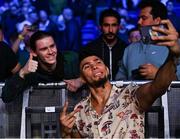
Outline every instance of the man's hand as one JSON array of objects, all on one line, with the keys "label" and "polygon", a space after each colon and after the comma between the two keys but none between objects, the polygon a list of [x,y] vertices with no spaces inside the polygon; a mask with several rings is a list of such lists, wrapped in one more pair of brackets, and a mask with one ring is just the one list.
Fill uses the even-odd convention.
[{"label": "man's hand", "polygon": [[30,26],[26,24],[25,24],[21,33],[21,35],[25,37],[30,31]]},{"label": "man's hand", "polygon": [[158,70],[158,68],[152,64],[148,63],[149,64],[144,64],[139,67],[139,74],[145,78],[145,79],[149,79],[150,80],[154,79]]},{"label": "man's hand", "polygon": [[28,61],[24,67],[20,70],[19,75],[21,78],[24,78],[24,76],[32,72],[36,72],[36,71],[38,67],[38,62],[34,60],[33,61],[33,56],[31,52],[30,55],[30,56]]},{"label": "man's hand", "polygon": [[178,33],[172,24],[169,20],[163,20],[162,19],[161,24],[165,24],[167,27],[168,28],[155,27],[154,25],[153,30],[156,31],[160,32],[166,35],[160,36],[152,36],[152,39],[155,40],[160,41],[162,42],[158,42],[157,45],[166,46],[168,47],[170,51],[174,56],[179,57],[180,53],[180,47],[178,41]]},{"label": "man's hand", "polygon": [[68,114],[67,115],[68,102],[66,101],[64,106],[63,109],[62,113],[60,115],[60,122],[63,127],[62,128],[64,136],[64,137],[72,135],[71,134],[72,130],[75,123],[76,118],[75,115],[78,111],[79,113],[80,108],[79,110],[78,108],[72,112]]},{"label": "man's hand", "polygon": [[78,88],[79,89],[83,84],[83,83],[81,79],[82,78],[75,78],[77,79],[65,80],[64,81],[67,85],[67,89],[72,92],[76,92]]}]

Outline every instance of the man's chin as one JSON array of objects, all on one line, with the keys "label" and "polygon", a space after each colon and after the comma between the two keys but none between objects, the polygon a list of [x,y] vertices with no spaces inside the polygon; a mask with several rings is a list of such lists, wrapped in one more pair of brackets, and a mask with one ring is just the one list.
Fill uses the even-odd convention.
[{"label": "man's chin", "polygon": [[111,41],[115,39],[115,36],[107,36],[106,39],[107,41]]},{"label": "man's chin", "polygon": [[56,61],[49,61],[45,63],[47,63],[47,65],[55,65],[56,63]]},{"label": "man's chin", "polygon": [[108,78],[106,77],[102,78],[101,78],[97,80],[92,83],[92,86],[99,87],[101,87],[105,85],[105,84],[108,80]]}]

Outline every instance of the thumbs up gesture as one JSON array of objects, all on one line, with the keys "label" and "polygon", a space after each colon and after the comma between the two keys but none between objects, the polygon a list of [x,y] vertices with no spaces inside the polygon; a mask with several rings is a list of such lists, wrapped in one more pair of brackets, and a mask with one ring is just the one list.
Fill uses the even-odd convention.
[{"label": "thumbs up gesture", "polygon": [[36,72],[36,71],[38,67],[38,62],[34,60],[33,61],[33,56],[31,52],[30,55],[30,56],[28,61],[24,67],[20,70],[19,75],[21,78],[24,78],[24,76],[32,72]]}]

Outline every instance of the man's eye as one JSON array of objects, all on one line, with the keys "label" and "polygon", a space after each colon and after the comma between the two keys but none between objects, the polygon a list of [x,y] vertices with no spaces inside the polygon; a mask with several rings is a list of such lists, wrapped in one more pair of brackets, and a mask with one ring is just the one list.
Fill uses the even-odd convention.
[{"label": "man's eye", "polygon": [[108,27],[110,25],[106,24],[103,24],[104,27]]},{"label": "man's eye", "polygon": [[113,28],[114,27],[118,26],[118,24],[112,24]]},{"label": "man's eye", "polygon": [[100,64],[103,62],[99,61],[96,63]]},{"label": "man's eye", "polygon": [[87,69],[91,66],[87,65],[86,65],[83,67],[83,69]]}]

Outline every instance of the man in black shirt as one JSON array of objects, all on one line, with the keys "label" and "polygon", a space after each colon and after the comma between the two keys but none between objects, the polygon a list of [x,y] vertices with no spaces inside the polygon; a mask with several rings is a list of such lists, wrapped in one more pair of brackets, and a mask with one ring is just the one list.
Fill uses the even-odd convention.
[{"label": "man in black shirt", "polygon": [[[5,85],[2,90],[2,100],[5,102],[9,102],[13,100],[27,88],[33,85],[36,85],[41,82],[41,83],[56,82],[62,81],[64,78],[64,73],[63,58],[61,54],[57,50],[57,48],[53,38],[52,35],[46,32],[42,31],[38,31],[32,35],[30,39],[30,47],[31,47],[29,60],[28,61],[25,65],[19,72],[19,73],[13,76],[13,77],[6,81]],[[67,85],[67,89],[71,91],[75,91],[81,86],[81,82],[80,77],[76,79],[70,80],[66,80]]]},{"label": "man in black shirt", "polygon": [[119,37],[118,39],[118,34],[120,26],[120,17],[117,11],[116,11],[112,9],[105,9],[100,15],[99,21],[100,27],[102,34],[100,37],[95,40],[91,42],[81,49],[80,53],[84,53],[84,54],[93,52],[93,54],[94,54],[101,58],[110,71],[110,79],[113,81],[118,70],[119,65],[118,63],[121,59],[123,55],[124,50],[126,46],[125,42],[123,42]]},{"label": "man in black shirt", "polygon": [[20,64],[19,66],[17,58],[15,54],[12,50],[5,42],[1,41],[0,42],[0,82],[4,82],[5,79],[9,77],[14,73],[16,73],[20,67]]},{"label": "man in black shirt", "polygon": [[15,54],[8,45],[8,44],[4,42],[4,36],[3,31],[1,25],[0,26],[0,82],[4,82],[5,79],[11,76],[11,75],[16,73],[20,68],[20,64],[18,62],[17,58]]}]

